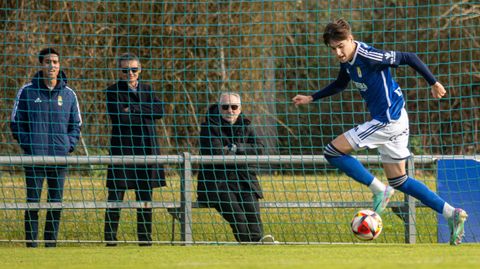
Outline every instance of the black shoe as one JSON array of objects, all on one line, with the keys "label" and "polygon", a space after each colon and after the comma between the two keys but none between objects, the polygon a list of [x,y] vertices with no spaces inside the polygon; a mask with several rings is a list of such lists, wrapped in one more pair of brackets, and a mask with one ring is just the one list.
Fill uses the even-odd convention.
[{"label": "black shoe", "polygon": [[26,243],[26,247],[29,248],[37,248],[38,246],[38,244],[36,243]]},{"label": "black shoe", "polygon": [[146,242],[144,243],[139,243],[139,246],[144,247],[152,246],[152,243]]},{"label": "black shoe", "polygon": [[45,248],[53,248],[57,246],[56,243],[45,243]]},{"label": "black shoe", "polygon": [[116,247],[117,245],[117,243],[106,243],[106,247]]}]

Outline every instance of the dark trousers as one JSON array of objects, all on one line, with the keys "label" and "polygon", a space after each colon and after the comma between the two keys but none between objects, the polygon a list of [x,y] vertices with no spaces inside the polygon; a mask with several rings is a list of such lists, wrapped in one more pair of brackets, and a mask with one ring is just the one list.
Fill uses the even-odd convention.
[{"label": "dark trousers", "polygon": [[260,208],[258,198],[255,193],[236,191],[226,191],[218,194],[219,201],[214,204],[215,209],[222,215],[224,219],[228,221],[231,227],[236,240],[239,242],[257,242],[263,237],[263,227],[260,215]]},{"label": "dark trousers", "polygon": [[[151,233],[152,233],[152,208],[137,208],[137,233],[139,241],[152,241]],[[104,237],[106,241],[117,241],[117,234],[120,217],[121,208],[108,208],[105,213]],[[119,189],[115,190],[109,189],[108,194],[108,202],[122,202],[124,198],[125,193],[126,189]],[[152,189],[145,190],[135,190],[136,197],[136,201],[140,201],[147,202],[152,201]]]},{"label": "dark trousers", "polygon": [[[43,183],[45,178],[47,179],[48,193],[47,202],[62,202],[65,177],[66,173],[66,168],[44,167],[25,167],[27,203],[36,203],[40,202]],[[26,243],[27,247],[37,247],[38,229],[38,209],[33,209],[31,210],[26,210],[24,215],[25,221],[25,237],[28,242]],[[44,240],[51,240],[56,241],[58,233],[61,215],[61,209],[48,209],[47,212],[44,233]],[[47,247],[55,247],[56,243],[52,242],[48,242],[44,244]]]}]

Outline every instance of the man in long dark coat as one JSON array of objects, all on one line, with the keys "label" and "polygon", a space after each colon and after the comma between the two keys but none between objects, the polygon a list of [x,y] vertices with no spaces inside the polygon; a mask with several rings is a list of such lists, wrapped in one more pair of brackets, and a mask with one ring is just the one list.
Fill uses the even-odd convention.
[{"label": "man in long dark coat", "polygon": [[[107,112],[111,120],[112,128],[110,155],[136,155],[140,156],[151,155],[159,155],[160,151],[155,130],[155,120],[162,118],[163,114],[163,104],[155,94],[151,86],[138,81],[141,70],[140,60],[134,54],[126,53],[120,56],[117,63],[120,71],[120,80],[106,89],[107,100]],[[132,165],[122,164],[120,165],[110,165],[108,169],[107,182],[109,202],[122,202],[126,189],[135,189],[136,201],[152,201],[152,190],[157,187],[166,186],[163,165],[146,165],[142,164]],[[146,246],[151,245],[152,237],[152,208],[137,208],[137,228],[138,240],[143,242],[139,245]],[[108,208],[105,214],[105,238],[108,246],[116,246],[117,234],[120,216],[120,208]]]}]

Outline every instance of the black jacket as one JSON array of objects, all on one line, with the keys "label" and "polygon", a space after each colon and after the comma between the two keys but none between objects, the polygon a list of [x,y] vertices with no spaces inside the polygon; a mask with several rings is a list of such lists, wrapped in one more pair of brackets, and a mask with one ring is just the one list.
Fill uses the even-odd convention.
[{"label": "black jacket", "polygon": [[[218,105],[214,105],[209,108],[206,118],[206,122],[202,123],[200,137],[200,155],[262,155],[264,151],[264,146],[261,140],[257,137],[249,119],[245,118],[243,114],[240,114],[235,124],[231,125],[223,119],[219,113]],[[199,201],[203,202],[210,201],[218,201],[218,192],[224,192],[229,190],[246,191],[254,192],[258,198],[263,198],[263,193],[255,172],[256,167],[252,165],[240,164],[218,164],[214,165],[201,165],[198,177],[197,193]],[[224,149],[225,146],[233,145],[234,143],[237,148],[236,153]]]},{"label": "black jacket", "polygon": [[[163,117],[163,104],[158,97],[156,97],[150,85],[139,83],[137,93],[128,89],[128,84],[124,81],[120,81],[107,88],[106,92],[107,98],[106,102],[107,106],[107,112],[111,120],[112,128],[110,147],[110,155],[137,155],[141,156],[150,155],[160,155],[160,150],[157,139],[155,120]],[[142,189],[153,188],[166,185],[163,165],[145,165],[110,165],[108,170],[107,181],[107,187],[117,189]],[[126,107],[130,108],[128,112],[123,111]]]},{"label": "black jacket", "polygon": [[79,139],[82,121],[78,102],[76,94],[73,89],[67,86],[67,80],[64,73],[60,72],[58,76],[57,85],[51,90],[44,84],[42,70],[36,73],[31,82],[23,86],[18,92],[11,118],[11,128],[13,136],[27,155],[38,155],[65,156],[72,152]]}]

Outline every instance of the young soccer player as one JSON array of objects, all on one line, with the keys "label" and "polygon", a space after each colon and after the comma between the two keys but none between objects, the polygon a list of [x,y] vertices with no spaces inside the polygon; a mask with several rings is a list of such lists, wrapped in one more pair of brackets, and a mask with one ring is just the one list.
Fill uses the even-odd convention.
[{"label": "young soccer player", "polygon": [[[340,69],[337,79],[323,89],[310,96],[302,95],[295,96],[292,100],[295,105],[303,105],[338,93],[344,90],[351,79],[359,90],[368,107],[372,120],[358,126],[340,135],[327,145],[323,154],[330,164],[342,171],[355,180],[369,187],[373,193],[373,208],[378,213],[383,213],[395,189],[399,190],[416,198],[446,218],[450,229],[450,245],[457,245],[461,243],[464,233],[464,223],[467,218],[467,213],[463,209],[453,207],[432,191],[421,182],[406,174],[406,160],[411,155],[408,148],[409,128],[408,116],[405,107],[405,103],[401,89],[397,83],[392,77],[389,68],[404,65],[408,65],[421,74],[431,87],[431,92],[434,98],[442,98],[446,92],[442,84],[438,82],[428,68],[414,53],[380,50],[363,43],[354,40],[349,23],[343,19],[337,19],[326,26],[323,36],[325,45],[329,46],[340,62]],[[357,160],[348,154],[354,151],[366,148],[377,148],[381,156],[383,167],[390,186],[386,186],[376,178]]]}]

